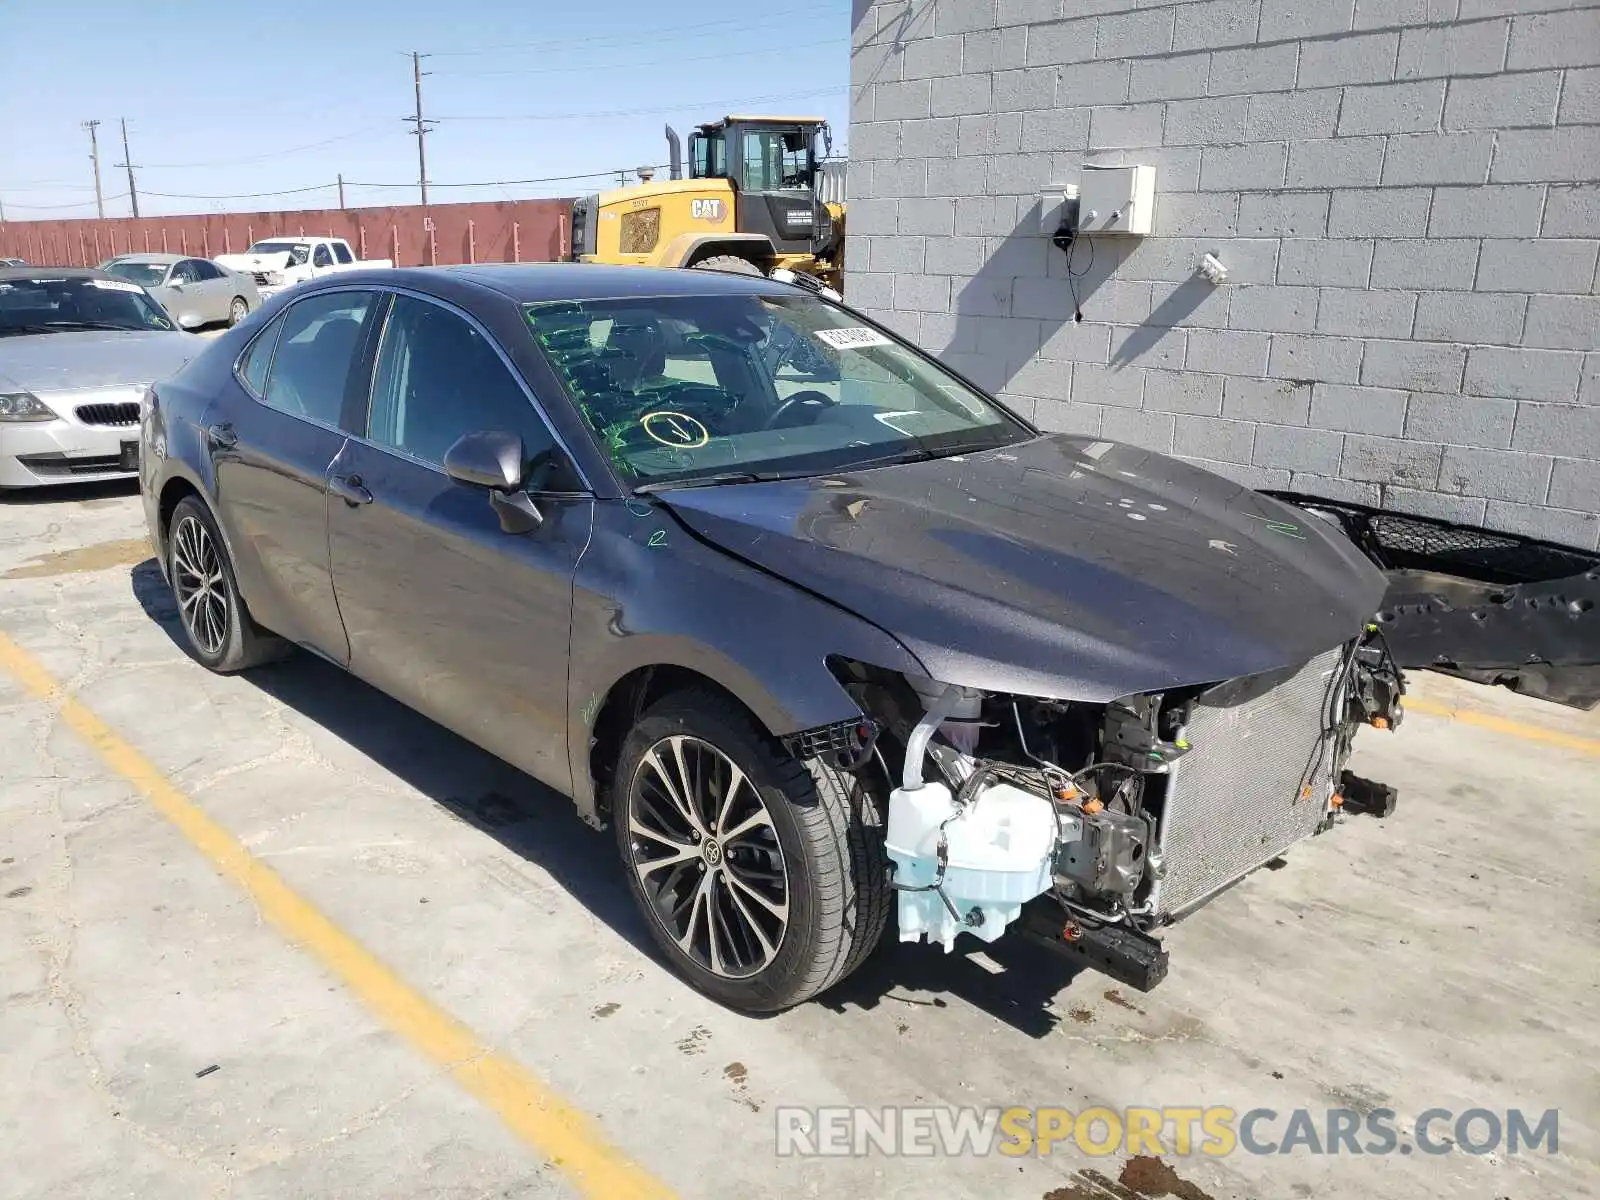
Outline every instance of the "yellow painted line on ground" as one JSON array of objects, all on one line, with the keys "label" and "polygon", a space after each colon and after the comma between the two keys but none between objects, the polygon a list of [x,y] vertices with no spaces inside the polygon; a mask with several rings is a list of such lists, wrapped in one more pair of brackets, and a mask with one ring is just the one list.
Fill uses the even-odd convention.
[{"label": "yellow painted line on ground", "polygon": [[1554,746],[1593,756],[1600,757],[1600,740],[1587,738],[1558,731],[1469,709],[1454,707],[1416,696],[1406,696],[1403,707],[1409,711],[1445,718],[1500,734]]},{"label": "yellow painted line on ground", "polygon": [[367,949],[318,910],[172,784],[155,765],[68,691],[33,657],[0,632],[0,666],[36,697],[58,707],[61,721],[87,742],[114,773],[126,779],[221,872],[244,888],[278,931],[310,952],[325,968],[345,982],[381,1022],[451,1074],[458,1084],[496,1114],[513,1134],[560,1169],[581,1195],[610,1200],[672,1197],[672,1191],[609,1144],[592,1120],[514,1060],[495,1052],[471,1030],[407,985]]}]

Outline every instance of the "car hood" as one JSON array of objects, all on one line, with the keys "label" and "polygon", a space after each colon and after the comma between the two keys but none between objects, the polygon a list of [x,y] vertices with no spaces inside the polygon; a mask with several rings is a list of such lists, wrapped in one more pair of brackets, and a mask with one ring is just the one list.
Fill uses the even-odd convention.
[{"label": "car hood", "polygon": [[292,254],[287,251],[255,254],[247,253],[227,254],[216,257],[213,261],[226,268],[236,272],[247,273],[288,270],[292,262]]},{"label": "car hood", "polygon": [[1054,435],[989,452],[808,479],[668,490],[657,496],[701,538],[870,620],[899,639],[937,680],[996,691],[1098,702],[1168,687],[1211,682],[1304,662],[1361,632],[1385,594],[1385,579],[1335,526],[1208,472],[1131,445]]},{"label": "car hood", "polygon": [[45,393],[89,388],[148,385],[174,373],[204,348],[205,340],[185,333],[154,331],[85,331],[0,337],[0,389]]}]

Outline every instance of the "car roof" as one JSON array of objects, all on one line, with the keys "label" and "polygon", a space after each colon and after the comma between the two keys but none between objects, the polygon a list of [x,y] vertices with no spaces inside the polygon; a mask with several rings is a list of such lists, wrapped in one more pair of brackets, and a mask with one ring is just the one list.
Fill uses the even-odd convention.
[{"label": "car roof", "polygon": [[197,255],[184,255],[162,252],[142,252],[119,255],[115,257],[115,261],[125,263],[170,264],[192,258],[202,257]]},{"label": "car roof", "polygon": [[115,280],[120,283],[126,283],[110,273],[93,268],[63,267],[40,265],[29,265],[21,267],[0,267],[0,281],[11,280],[55,279],[96,279]]},{"label": "car roof", "polygon": [[421,284],[427,277],[452,276],[485,286],[521,303],[542,301],[743,294],[792,295],[795,288],[758,277],[708,270],[656,268],[578,263],[542,263],[534,264],[485,264],[436,268],[420,268],[381,272],[385,276],[416,276]]}]

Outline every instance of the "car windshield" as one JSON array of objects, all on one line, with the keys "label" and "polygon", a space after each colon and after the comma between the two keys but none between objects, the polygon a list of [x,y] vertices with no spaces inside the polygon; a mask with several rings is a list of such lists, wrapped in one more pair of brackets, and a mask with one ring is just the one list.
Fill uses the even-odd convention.
[{"label": "car windshield", "polygon": [[251,246],[246,253],[257,254],[290,253],[292,265],[303,265],[309,260],[310,252],[309,244],[290,241],[264,241]]},{"label": "car windshield", "polygon": [[817,297],[801,293],[791,296],[740,294],[543,302],[524,306],[534,337],[619,474],[638,485],[731,475],[746,478],[818,474],[861,466],[993,448],[1031,437],[1032,431],[983,395],[897,340]]},{"label": "car windshield", "polygon": [[137,285],[120,279],[41,276],[34,278],[13,278],[0,281],[0,335],[90,328],[140,331],[176,329],[169,317]]},{"label": "car windshield", "polygon": [[168,265],[164,263],[153,263],[130,261],[117,261],[104,268],[109,273],[144,287],[153,287],[161,285],[167,273]]}]

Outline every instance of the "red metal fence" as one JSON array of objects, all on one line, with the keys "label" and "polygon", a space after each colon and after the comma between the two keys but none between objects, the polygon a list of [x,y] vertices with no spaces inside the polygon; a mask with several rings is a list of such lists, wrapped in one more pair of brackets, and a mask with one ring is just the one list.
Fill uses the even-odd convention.
[{"label": "red metal fence", "polygon": [[397,266],[495,262],[554,261],[564,253],[571,201],[543,198],[538,200],[278,212],[185,215],[146,218],[72,219],[0,223],[0,257],[19,257],[35,265],[92,266],[118,253],[163,252],[207,257],[244,251],[252,242],[274,236],[333,236],[346,238],[360,258],[392,259]]}]

